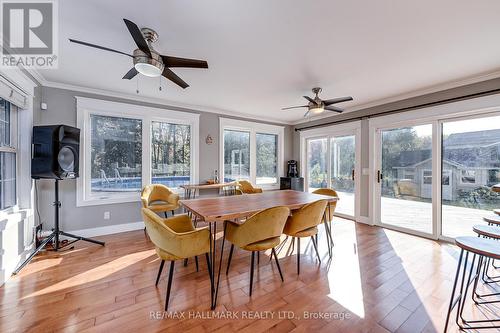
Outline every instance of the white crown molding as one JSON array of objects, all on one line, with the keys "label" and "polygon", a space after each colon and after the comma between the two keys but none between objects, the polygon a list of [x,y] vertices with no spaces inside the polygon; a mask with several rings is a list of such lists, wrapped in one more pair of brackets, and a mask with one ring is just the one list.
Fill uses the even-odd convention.
[{"label": "white crown molding", "polygon": [[23,68],[29,73],[36,82],[34,82],[38,85],[42,85],[43,82],[47,82],[44,78],[39,72],[39,71],[33,68],[25,68],[27,67]]},{"label": "white crown molding", "polygon": [[278,124],[291,125],[291,123],[277,118],[252,115],[223,109],[207,107],[198,105],[193,105],[180,103],[166,100],[154,97],[149,97],[124,93],[101,89],[91,88],[83,86],[67,84],[65,83],[54,82],[46,80],[38,72],[34,75],[38,75],[37,80],[39,80],[41,85],[45,87],[56,88],[104,96],[136,101],[176,108],[180,108],[188,110],[211,113],[247,119],[255,121],[263,121]]},{"label": "white crown molding", "polygon": [[[478,75],[468,77],[463,79],[451,81],[426,87],[427,88],[420,89],[405,93],[391,96],[386,98],[379,99],[374,101],[350,107],[345,109],[346,113],[360,110],[382,105],[403,100],[437,92],[472,84],[500,77],[500,70],[496,70]],[[329,114],[326,114],[306,119],[301,119],[290,123],[293,125],[297,125],[325,118],[333,117],[336,115]]]}]

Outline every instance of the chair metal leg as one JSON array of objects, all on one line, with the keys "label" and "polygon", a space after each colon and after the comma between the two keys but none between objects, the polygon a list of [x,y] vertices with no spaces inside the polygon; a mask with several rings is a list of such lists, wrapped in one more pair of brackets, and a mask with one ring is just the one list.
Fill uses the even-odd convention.
[{"label": "chair metal leg", "polygon": [[188,263],[188,258],[185,258],[184,261],[184,267],[186,267]]},{"label": "chair metal leg", "polygon": [[256,252],[252,251],[251,262],[250,278],[249,295],[250,297],[252,294],[252,287],[253,283],[254,267],[255,253]]},{"label": "chair metal leg", "polygon": [[168,214],[166,210],[164,213],[165,218],[168,218]]},{"label": "chair metal leg", "polygon": [[196,271],[199,272],[199,267],[198,258],[196,255],[195,258]]},{"label": "chair metal leg", "polygon": [[291,242],[287,251],[287,256],[290,252],[290,254],[294,254],[293,253],[295,249],[295,237],[292,237],[291,240]]},{"label": "chair metal leg", "polygon": [[297,273],[299,276],[300,272],[300,237],[296,237],[297,241]]},{"label": "chair metal leg", "polygon": [[227,276],[229,271],[229,270],[232,257],[234,248],[234,244],[231,244],[229,256],[227,265],[226,274]]},{"label": "chair metal leg", "polygon": [[171,210],[172,216],[175,216],[175,214],[174,210]]},{"label": "chair metal leg", "polygon": [[275,249],[273,247],[271,255],[273,256],[274,254],[276,264],[281,278],[282,282],[284,282],[284,279],[282,273],[277,256]]},{"label": "chair metal leg", "polygon": [[[321,261],[317,245],[317,238],[316,238],[313,236],[311,236],[311,238],[317,257],[320,264],[321,262]],[[317,234],[316,235],[317,237]]]},{"label": "chair metal leg", "polygon": [[281,251],[284,247],[288,239],[288,235],[286,235],[285,239],[277,246],[277,250],[275,251],[278,253],[282,252]]},{"label": "chair metal leg", "polygon": [[332,257],[332,246],[329,234],[329,228],[328,224],[325,219],[324,223],[326,239],[328,248],[329,257]]},{"label": "chair metal leg", "polygon": [[171,261],[170,266],[168,282],[167,287],[167,291],[165,303],[165,311],[167,311],[168,307],[169,300],[170,296],[172,281],[173,280],[174,266],[175,261]]},{"label": "chair metal leg", "polygon": [[260,265],[260,251],[257,251],[257,265]]},{"label": "chair metal leg", "polygon": [[156,286],[158,285],[162,271],[162,270],[164,266],[165,261],[163,260],[162,259],[160,265],[159,270],[157,276],[156,282],[155,285]]}]

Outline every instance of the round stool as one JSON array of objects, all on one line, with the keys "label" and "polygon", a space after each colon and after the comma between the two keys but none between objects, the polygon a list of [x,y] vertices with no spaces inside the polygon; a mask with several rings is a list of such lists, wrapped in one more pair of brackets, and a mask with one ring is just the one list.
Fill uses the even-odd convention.
[{"label": "round stool", "polygon": [[[490,238],[496,240],[500,239],[500,227],[493,226],[487,225],[473,225],[473,231],[478,234],[478,237]],[[488,272],[490,266],[496,269],[500,267],[495,266],[494,261],[488,258],[484,263],[485,267],[483,269],[482,279],[484,283],[493,283],[500,282],[500,276],[490,276]]]},{"label": "round stool", "polygon": [[494,214],[496,215],[491,215],[486,217],[482,217],[484,218],[482,219],[490,225],[500,226],[500,215],[498,215]]},{"label": "round stool", "polygon": [[[473,298],[478,282],[484,258],[496,259],[500,259],[500,244],[497,240],[470,236],[465,236],[455,238],[455,243],[461,250],[452,291],[449,307],[444,328],[444,333],[447,329],[450,315],[454,307],[458,305],[456,315],[456,323],[462,330],[477,329],[485,329],[500,328],[498,325],[482,326],[483,323],[499,322],[500,319],[474,320],[466,320],[463,316],[463,311],[469,287],[472,282],[474,282],[472,298],[476,304],[480,304],[493,303],[499,301],[479,301]],[[469,254],[472,254],[472,260],[469,271],[468,278],[466,273],[468,265]],[[455,294],[459,280],[461,279],[460,288],[456,297]],[[482,295],[479,297],[496,296],[496,294],[489,294],[487,295]],[[475,267],[476,257],[478,257],[477,265]],[[460,273],[462,267],[462,275]]]},{"label": "round stool", "polygon": [[472,230],[480,236],[482,236],[485,238],[500,239],[500,227],[488,225],[474,225]]}]

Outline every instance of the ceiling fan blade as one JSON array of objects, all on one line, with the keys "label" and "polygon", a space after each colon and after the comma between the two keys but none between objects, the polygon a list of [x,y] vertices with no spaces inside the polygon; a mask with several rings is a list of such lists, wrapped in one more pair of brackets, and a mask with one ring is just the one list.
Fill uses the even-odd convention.
[{"label": "ceiling fan blade", "polygon": [[172,71],[166,67],[165,67],[162,74],[164,77],[170,80],[178,85],[184,89],[190,86]]},{"label": "ceiling fan blade", "polygon": [[196,68],[208,68],[208,64],[205,60],[200,60],[184,58],[175,57],[162,55],[161,57],[165,66],[170,67],[175,67]]},{"label": "ceiling fan blade", "polygon": [[138,71],[134,68],[136,67],[132,67],[123,77],[122,79],[127,79],[129,80],[136,76],[138,73]]},{"label": "ceiling fan blade", "polygon": [[143,35],[137,25],[131,21],[126,19],[123,19],[131,35],[139,49],[145,53],[150,57],[152,57],[148,44],[144,38]]},{"label": "ceiling fan blade", "polygon": [[105,47],[94,44],[89,43],[73,39],[69,39],[69,41],[75,43],[91,47],[99,49],[116,53],[132,57],[134,56],[123,52]]},{"label": "ceiling fan blade", "polygon": [[334,104],[348,101],[352,101],[354,99],[350,96],[346,96],[348,97],[341,97],[327,100],[323,100],[323,102],[325,105],[326,106]]},{"label": "ceiling fan blade", "polygon": [[327,106],[323,109],[325,110],[341,113],[345,110],[342,109],[334,106]]},{"label": "ceiling fan blade", "polygon": [[280,110],[285,110],[299,108],[308,107],[308,105],[301,105],[303,106],[299,106],[289,107],[283,108]]},{"label": "ceiling fan blade", "polygon": [[318,104],[315,102],[315,100],[308,96],[303,96],[305,99],[314,104]]}]

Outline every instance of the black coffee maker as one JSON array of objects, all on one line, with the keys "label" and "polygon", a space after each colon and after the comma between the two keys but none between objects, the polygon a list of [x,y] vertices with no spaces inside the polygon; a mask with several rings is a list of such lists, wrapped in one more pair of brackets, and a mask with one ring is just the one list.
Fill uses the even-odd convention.
[{"label": "black coffee maker", "polygon": [[298,164],[296,160],[291,160],[287,162],[288,166],[287,173],[287,177],[293,177],[291,178],[299,177],[298,167],[297,164]]}]

